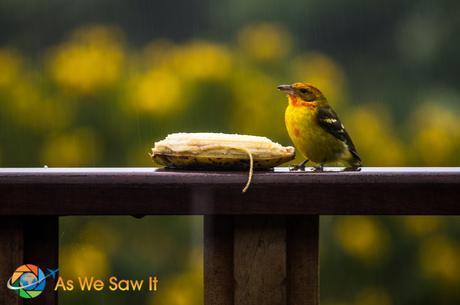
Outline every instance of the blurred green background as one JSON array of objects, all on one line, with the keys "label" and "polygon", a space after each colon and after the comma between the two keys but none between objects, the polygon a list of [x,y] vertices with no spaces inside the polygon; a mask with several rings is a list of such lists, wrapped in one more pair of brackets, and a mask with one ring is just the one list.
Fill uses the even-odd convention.
[{"label": "blurred green background", "polygon": [[[68,0],[27,1],[1,0],[0,5],[0,167],[36,166],[153,166],[147,154],[153,142],[177,131],[200,131],[233,132],[266,136],[285,145],[290,144],[284,125],[285,97],[275,89],[278,84],[306,80],[320,87],[340,115],[367,166],[460,166],[460,126],[459,122],[460,68],[460,2],[451,0],[434,1],[296,0],[283,1],[267,0],[176,1]],[[321,302],[327,305],[458,304],[460,300],[460,219],[452,217],[322,217],[321,222]],[[61,304],[119,304],[202,305],[202,219],[198,217],[66,217],[61,220],[61,275],[68,277],[84,275],[142,278],[153,273],[161,277],[158,293],[60,293]]]}]

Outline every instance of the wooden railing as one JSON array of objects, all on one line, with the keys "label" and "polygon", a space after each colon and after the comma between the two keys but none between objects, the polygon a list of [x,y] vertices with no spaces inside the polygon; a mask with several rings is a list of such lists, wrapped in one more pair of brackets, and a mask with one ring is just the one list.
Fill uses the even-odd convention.
[{"label": "wooden railing", "polygon": [[[358,214],[431,215],[460,215],[460,168],[365,168],[360,172],[291,173],[284,169],[256,173],[247,194],[240,193],[248,175],[243,172],[206,172],[172,171],[148,168],[133,168],[45,169],[0,169],[0,304],[22,304],[16,295],[7,289],[5,283],[17,266],[27,263],[53,267],[58,265],[58,217],[68,215],[204,215],[204,245],[205,305],[314,305],[319,303],[318,260],[319,215],[329,214],[340,215]],[[56,294],[49,286],[46,293],[26,302],[32,304],[57,304]]]}]

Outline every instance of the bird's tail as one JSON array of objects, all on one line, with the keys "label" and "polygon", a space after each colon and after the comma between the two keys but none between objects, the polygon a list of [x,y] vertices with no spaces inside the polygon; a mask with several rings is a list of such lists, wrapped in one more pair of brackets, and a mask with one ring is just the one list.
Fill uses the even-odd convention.
[{"label": "bird's tail", "polygon": [[349,158],[351,159],[346,160],[346,167],[349,168],[358,168],[362,167],[362,163],[361,159],[355,157]]}]

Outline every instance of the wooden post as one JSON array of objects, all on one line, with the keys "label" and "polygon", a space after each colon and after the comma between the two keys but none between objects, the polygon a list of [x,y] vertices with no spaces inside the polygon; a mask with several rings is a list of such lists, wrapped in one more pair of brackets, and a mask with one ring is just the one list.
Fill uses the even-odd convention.
[{"label": "wooden post", "polygon": [[292,305],[319,305],[319,216],[287,216],[287,277],[288,281],[287,304]]},{"label": "wooden post", "polygon": [[319,291],[318,264],[318,216],[277,216],[259,215],[257,216],[205,216],[205,305],[223,305],[317,305]]},{"label": "wooden post", "polygon": [[220,305],[233,305],[234,288],[233,267],[233,237],[234,221],[233,216],[204,216],[204,291],[205,305],[209,305],[213,304]]},{"label": "wooden post", "polygon": [[58,217],[27,217],[0,217],[0,224],[0,304],[16,305],[29,304],[40,304],[53,305],[57,304],[57,293],[53,290],[54,282],[52,278],[48,278],[46,287],[42,294],[35,298],[26,300],[19,297],[15,292],[10,290],[6,287],[6,283],[18,266],[25,264],[34,264],[41,268],[46,275],[48,273],[46,268],[56,269],[58,266]]}]

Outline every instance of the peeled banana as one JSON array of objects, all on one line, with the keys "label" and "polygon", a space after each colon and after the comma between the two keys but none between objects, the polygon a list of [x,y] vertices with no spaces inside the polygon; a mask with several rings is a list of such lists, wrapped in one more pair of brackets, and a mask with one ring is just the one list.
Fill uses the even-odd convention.
[{"label": "peeled banana", "polygon": [[268,169],[279,165],[295,158],[295,150],[292,146],[284,147],[276,143],[265,137],[245,135],[216,133],[175,133],[167,136],[165,139],[155,143],[151,155],[154,161],[169,168],[200,169],[225,169],[229,170],[248,169],[250,164],[250,159],[253,158],[253,168],[256,170]]}]

